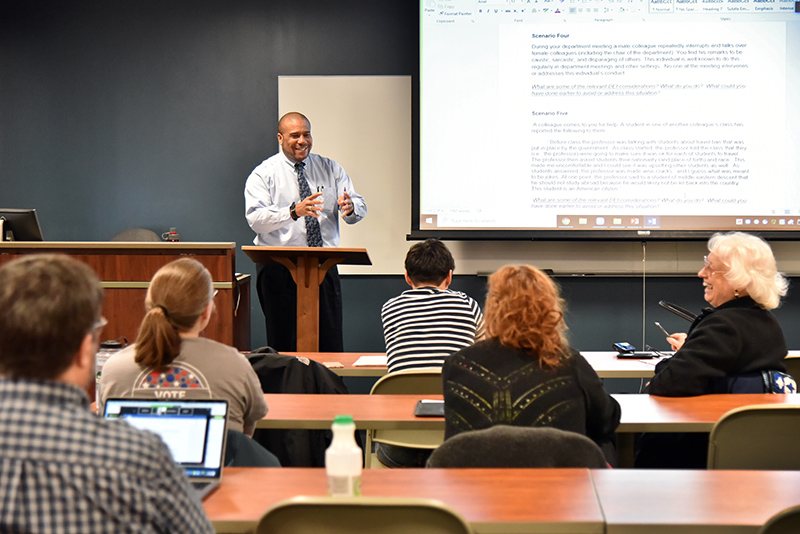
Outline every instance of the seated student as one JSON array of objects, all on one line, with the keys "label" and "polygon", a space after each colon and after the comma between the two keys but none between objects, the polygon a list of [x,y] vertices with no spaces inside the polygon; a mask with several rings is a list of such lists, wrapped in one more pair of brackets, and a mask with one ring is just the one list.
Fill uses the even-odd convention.
[{"label": "seated student", "polygon": [[123,532],[211,533],[215,532],[187,478],[174,462],[166,445],[154,434],[135,429],[123,421],[103,420],[90,411],[87,389],[94,380],[95,358],[104,321],[101,315],[103,292],[96,276],[88,266],[65,255],[29,255],[0,266],[0,434],[2,507],[0,511],[0,532],[16,532],[101,534]]},{"label": "seated student", "polygon": [[267,407],[257,376],[247,359],[236,349],[200,336],[210,320],[214,307],[213,298],[215,293],[209,272],[196,260],[185,258],[170,262],[156,272],[149,287],[145,303],[147,311],[140,328],[136,343],[111,356],[103,367],[99,385],[101,414],[106,399],[117,397],[210,398],[228,400],[228,427],[252,436],[255,429],[255,423],[267,413]]},{"label": "seated student", "polygon": [[[451,253],[443,243],[435,238],[414,245],[409,249],[405,261],[405,280],[412,288],[386,302],[381,310],[388,360],[388,372],[427,368],[440,368],[447,357],[462,348],[471,345],[484,336],[483,315],[477,302],[466,294],[448,289],[451,282],[455,264]],[[378,444],[377,456],[383,464],[393,467],[423,467],[432,450]]]},{"label": "seated student", "polygon": [[[767,392],[761,389],[761,371],[786,371],[783,361],[788,351],[781,326],[769,310],[777,308],[787,289],[788,282],[779,272],[770,246],[762,238],[740,232],[713,235],[708,244],[709,253],[697,276],[703,280],[704,298],[713,307],[704,309],[691,325],[687,333],[674,333],[667,338],[676,354],[662,361],[655,367],[655,375],[645,390],[652,395],[681,397],[715,393],[738,393],[734,385],[744,383],[749,375],[758,389],[744,392],[757,393]],[[635,465],[639,467],[705,468],[707,460],[708,434],[702,433],[643,434],[638,440]]]},{"label": "seated student", "polygon": [[484,334],[483,316],[477,302],[465,294],[448,289],[451,282],[455,264],[451,253],[443,243],[435,238],[414,245],[409,249],[405,261],[405,281],[413,288],[389,300],[383,305],[381,314],[390,373],[402,370],[436,367],[440,368],[446,357],[482,338]]},{"label": "seated student", "polygon": [[549,426],[586,435],[600,446],[611,464],[615,463],[615,432],[620,420],[620,406],[604,389],[601,381],[589,363],[576,351],[570,348],[564,336],[566,326],[563,319],[562,302],[555,284],[546,274],[531,266],[504,266],[490,277],[485,309],[487,339],[461,350],[447,359],[442,368],[445,409],[445,439],[463,432],[487,428],[496,425],[533,426]]}]

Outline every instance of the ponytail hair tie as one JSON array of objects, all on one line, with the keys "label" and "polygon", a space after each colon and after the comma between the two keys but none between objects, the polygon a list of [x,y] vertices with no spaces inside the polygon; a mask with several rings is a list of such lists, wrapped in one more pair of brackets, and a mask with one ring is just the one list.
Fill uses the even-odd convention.
[{"label": "ponytail hair tie", "polygon": [[156,305],[153,307],[158,308],[160,308],[167,319],[169,319],[169,314],[167,310],[164,306],[160,305]]}]

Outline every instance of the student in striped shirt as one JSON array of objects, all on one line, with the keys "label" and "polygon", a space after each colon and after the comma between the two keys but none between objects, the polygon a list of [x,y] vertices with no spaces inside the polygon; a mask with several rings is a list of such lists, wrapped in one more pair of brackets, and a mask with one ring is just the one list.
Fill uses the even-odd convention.
[{"label": "student in striped shirt", "polygon": [[388,360],[388,371],[393,372],[407,369],[440,368],[446,357],[483,338],[484,332],[483,315],[477,302],[466,294],[448,289],[451,282],[455,265],[453,257],[447,247],[437,239],[429,239],[411,246],[405,260],[405,281],[413,288],[386,302],[382,309],[382,320]]},{"label": "student in striped shirt", "polygon": [[[446,357],[484,337],[484,322],[482,313],[477,302],[466,294],[448,289],[451,282],[455,265],[453,257],[447,247],[437,239],[429,239],[414,245],[409,249],[405,261],[405,280],[412,288],[386,302],[382,309],[382,320],[390,373],[405,370],[429,368],[441,368]],[[377,457],[385,465],[391,467],[423,467],[432,450],[378,444]]]}]

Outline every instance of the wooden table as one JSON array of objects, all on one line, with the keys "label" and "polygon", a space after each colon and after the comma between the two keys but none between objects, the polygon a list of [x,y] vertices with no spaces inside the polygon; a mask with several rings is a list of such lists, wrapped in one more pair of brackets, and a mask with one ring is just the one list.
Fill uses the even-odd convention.
[{"label": "wooden table", "polygon": [[[619,359],[614,351],[580,351],[584,357],[597,373],[600,378],[634,378],[645,379],[654,377],[654,368],[661,358],[643,359]],[[330,367],[330,369],[340,376],[382,377],[388,372],[387,366],[354,366],[355,361],[362,356],[385,356],[386,353],[347,352],[339,353],[304,352],[286,352],[292,355],[303,356],[321,363],[330,362],[340,362],[343,367]],[[800,362],[800,350],[789,351],[787,358]]]},{"label": "wooden table", "polygon": [[[473,527],[476,533],[557,533],[603,534],[604,522],[588,469],[408,469],[364,470],[362,477],[362,495],[374,496],[412,497],[438,499],[459,512]],[[276,502],[298,495],[324,496],[327,491],[325,471],[321,468],[225,468],[221,486],[204,501],[204,506],[217,531],[236,533],[251,532],[264,512]]]},{"label": "wooden table", "polygon": [[721,394],[690,397],[663,397],[644,394],[614,394],[612,395],[621,405],[621,422],[617,432],[622,433],[651,432],[710,432],[714,425],[726,412],[742,406],[765,404],[800,404],[800,394]]},{"label": "wooden table", "polygon": [[[525,532],[635,534],[752,534],[776,512],[800,502],[800,471],[612,470],[561,469],[406,469],[363,470],[362,493],[369,496],[430,498],[440,500],[461,514],[478,533],[521,533]],[[264,512],[276,502],[298,495],[323,496],[326,492],[325,471],[320,468],[225,468],[221,486],[204,501],[205,510],[218,532],[242,533],[251,532]]]},{"label": "wooden table", "polygon": [[[655,365],[661,360],[657,358],[643,360],[619,359],[614,351],[582,351],[581,353],[595,370],[600,378],[653,378]],[[288,352],[287,354],[306,357],[320,363],[331,362],[340,362],[344,367],[330,367],[331,370],[340,376],[356,376],[379,377],[384,376],[388,371],[387,365],[379,366],[357,367],[353,365],[360,356],[385,355],[385,353],[368,353],[358,352],[336,353],[304,352]]]},{"label": "wooden table", "polygon": [[381,377],[387,374],[389,368],[385,365],[371,366],[354,366],[354,363],[362,356],[386,356],[386,353],[374,353],[352,352],[333,353],[329,352],[285,352],[281,354],[293,355],[301,357],[305,357],[323,364],[330,362],[337,362],[342,364],[342,367],[329,367],[331,371],[342,377]]},{"label": "wooden table", "polygon": [[618,358],[616,352],[612,351],[582,351],[580,352],[597,373],[600,378],[652,378],[654,375],[654,368],[661,358],[639,359]]},{"label": "wooden table", "polygon": [[726,394],[706,395],[691,397],[663,397],[644,394],[611,394],[621,405],[621,420],[617,432],[618,438],[617,443],[618,463],[620,467],[633,467],[635,433],[646,432],[710,432],[717,421],[727,412],[742,406],[765,404],[800,404],[800,394]]},{"label": "wooden table", "polygon": [[[358,429],[372,428],[389,429],[428,430],[444,428],[444,419],[437,417],[417,417],[413,415],[416,402],[421,399],[442,399],[441,395],[378,395],[264,394],[270,411],[256,426],[263,428],[281,428],[328,429],[335,415],[348,414],[353,416]],[[622,414],[617,433],[660,432],[709,432],[715,423],[723,414],[737,407],[761,404],[800,404],[800,394],[776,395],[772,394],[710,395],[691,397],[662,397],[643,394],[612,394],[620,404]]]},{"label": "wooden table", "polygon": [[[353,416],[357,429],[426,430],[444,430],[444,417],[414,417],[414,407],[421,398],[442,399],[435,395],[362,395],[264,394],[270,412],[256,424],[260,428],[291,429],[327,429],[336,415],[347,414]],[[635,432],[710,432],[714,424],[728,411],[743,406],[763,404],[800,404],[800,394],[784,395],[765,394],[709,395],[690,397],[662,397],[643,394],[612,394],[621,405],[621,421],[617,431],[618,466],[633,467]]]},{"label": "wooden table", "polygon": [[352,415],[357,429],[404,430],[444,430],[444,417],[416,417],[413,412],[417,401],[423,398],[430,399],[442,399],[442,395],[368,395],[350,394],[346,395],[324,394],[264,394],[269,410],[267,415],[256,423],[258,428],[288,429],[329,429],[336,415]]},{"label": "wooden table", "polygon": [[800,504],[800,472],[796,471],[654,470],[616,470],[592,470],[592,476],[605,518],[607,534],[754,534],[771,516],[788,507]]}]

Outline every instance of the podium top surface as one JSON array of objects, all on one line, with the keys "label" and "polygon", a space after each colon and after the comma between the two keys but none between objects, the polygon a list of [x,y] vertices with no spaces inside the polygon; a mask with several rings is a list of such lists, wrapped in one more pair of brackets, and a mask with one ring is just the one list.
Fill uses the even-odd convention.
[{"label": "podium top surface", "polygon": [[129,249],[156,250],[193,249],[222,250],[235,249],[237,243],[233,242],[140,242],[115,241],[1,241],[0,249],[66,249]]},{"label": "podium top surface", "polygon": [[309,257],[317,257],[321,260],[334,258],[340,260],[339,263],[354,265],[373,265],[365,248],[317,247],[278,247],[256,246],[242,246],[242,250],[246,253],[248,257],[257,263],[264,263],[278,257],[288,258]]}]

